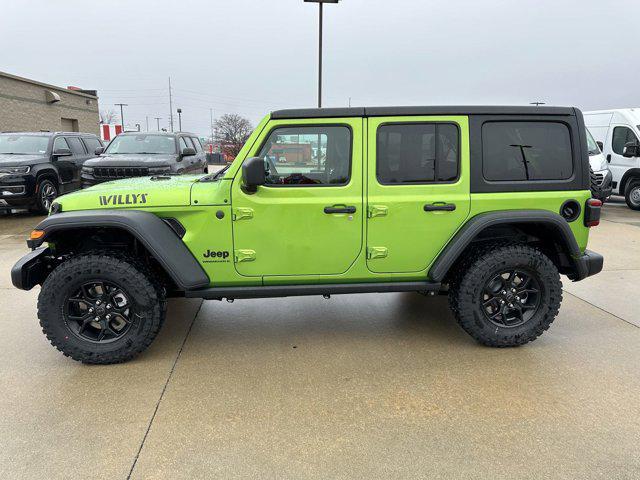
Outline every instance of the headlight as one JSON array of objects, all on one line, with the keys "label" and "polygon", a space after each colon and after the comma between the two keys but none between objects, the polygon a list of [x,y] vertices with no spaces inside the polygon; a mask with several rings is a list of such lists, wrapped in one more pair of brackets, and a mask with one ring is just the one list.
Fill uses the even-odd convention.
[{"label": "headlight", "polygon": [[156,174],[167,173],[171,171],[171,167],[169,166],[164,166],[160,167],[150,167],[149,170],[148,170],[150,174]]},{"label": "headlight", "polygon": [[31,167],[29,166],[22,166],[20,167],[6,167],[0,168],[0,173],[19,174],[26,174],[30,172]]}]

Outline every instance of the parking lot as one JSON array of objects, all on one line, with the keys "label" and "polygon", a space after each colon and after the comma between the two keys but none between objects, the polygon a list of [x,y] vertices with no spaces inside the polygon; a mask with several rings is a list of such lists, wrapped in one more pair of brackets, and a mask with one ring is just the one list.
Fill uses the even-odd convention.
[{"label": "parking lot", "polygon": [[414,294],[376,294],[260,300],[240,300],[233,303],[179,299],[171,302],[164,330],[149,350],[134,361],[120,365],[93,367],[78,364],[52,349],[40,331],[36,316],[37,288],[28,292],[13,289],[9,277],[10,266],[26,251],[25,237],[40,218],[22,213],[0,218],[0,337],[3,343],[0,352],[0,478],[136,478],[490,478],[599,478],[640,478],[640,295],[640,215],[618,200],[604,206],[602,225],[592,230],[590,248],[605,255],[604,272],[575,285],[565,280],[564,303],[555,324],[539,340],[518,349],[490,349],[478,345],[456,325],[443,297],[433,299]]}]

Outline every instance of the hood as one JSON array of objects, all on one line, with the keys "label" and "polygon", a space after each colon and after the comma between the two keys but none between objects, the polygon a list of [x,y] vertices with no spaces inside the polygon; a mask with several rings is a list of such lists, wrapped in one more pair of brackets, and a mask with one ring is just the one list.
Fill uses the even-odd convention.
[{"label": "hood", "polygon": [[4,154],[0,154],[0,167],[11,166],[22,166],[31,165],[42,162],[46,160],[44,155],[37,154],[31,155],[22,155]]},{"label": "hood", "polygon": [[191,187],[202,176],[188,175],[165,176],[143,177],[117,180],[103,183],[72,193],[59,197],[55,202],[61,205],[63,212],[77,210],[125,208],[140,209],[175,206],[185,206],[191,204]]},{"label": "hood", "polygon": [[83,165],[91,167],[119,167],[126,166],[130,167],[141,166],[147,167],[162,166],[174,163],[177,159],[177,154],[116,154],[112,155],[105,155],[85,161]]}]

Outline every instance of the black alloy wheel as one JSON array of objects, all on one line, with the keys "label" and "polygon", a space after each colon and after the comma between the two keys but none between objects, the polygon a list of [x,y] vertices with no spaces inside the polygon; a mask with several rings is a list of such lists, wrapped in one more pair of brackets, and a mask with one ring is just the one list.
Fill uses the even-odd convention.
[{"label": "black alloy wheel", "polygon": [[526,272],[521,269],[511,269],[504,271],[500,271],[486,282],[482,294],[482,310],[487,320],[497,326],[511,328],[521,326],[533,317],[540,305],[540,285],[538,280],[532,272]]},{"label": "black alloy wheel", "polygon": [[64,312],[66,326],[73,334],[86,341],[101,343],[108,343],[117,340],[127,333],[133,323],[134,313],[128,297],[120,286],[113,283],[99,280],[85,283],[65,301]]}]

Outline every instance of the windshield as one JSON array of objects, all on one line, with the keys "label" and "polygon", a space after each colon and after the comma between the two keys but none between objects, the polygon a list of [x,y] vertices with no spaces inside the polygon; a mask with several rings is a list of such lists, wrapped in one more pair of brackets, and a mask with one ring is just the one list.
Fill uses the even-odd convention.
[{"label": "windshield", "polygon": [[114,138],[107,148],[105,153],[110,154],[175,154],[176,150],[174,137],[157,135],[130,135],[118,136]]},{"label": "windshield", "polygon": [[587,136],[588,152],[589,156],[597,155],[601,153],[599,148],[593,137],[588,129],[586,129]]},{"label": "windshield", "polygon": [[21,135],[13,135],[0,135],[0,154],[14,154],[18,155],[41,154],[46,153],[49,137],[45,136]]}]

